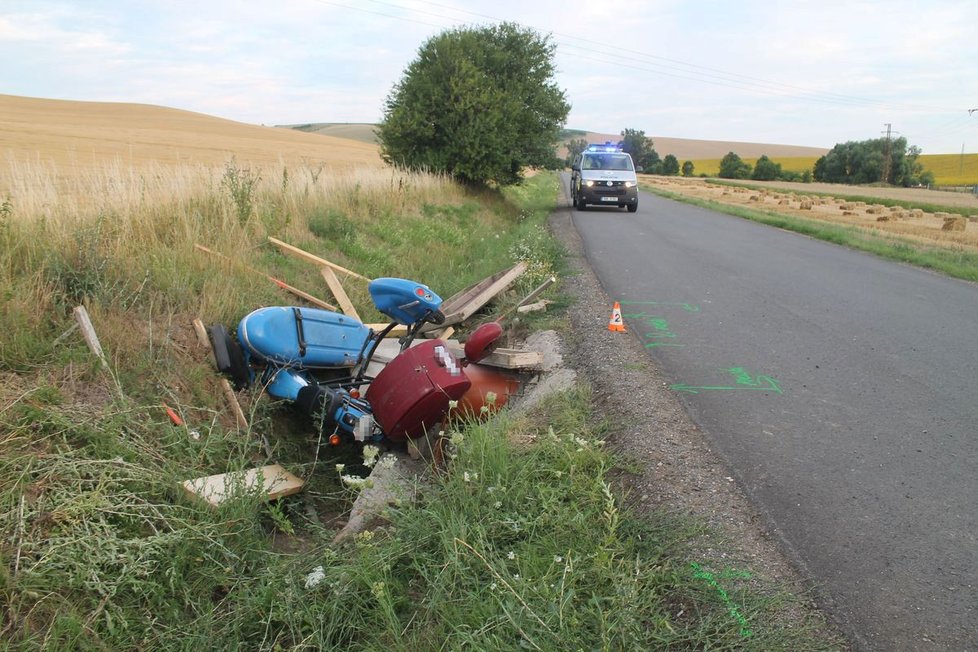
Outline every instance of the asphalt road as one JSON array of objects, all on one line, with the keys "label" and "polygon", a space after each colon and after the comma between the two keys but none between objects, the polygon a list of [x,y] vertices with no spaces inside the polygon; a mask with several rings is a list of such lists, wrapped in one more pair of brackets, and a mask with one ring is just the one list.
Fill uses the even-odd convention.
[{"label": "asphalt road", "polygon": [[683,397],[691,415],[728,462],[735,477],[807,576],[819,583],[822,605],[861,650],[978,650],[978,286],[766,226],[642,193],[637,214],[599,206],[573,215],[592,267],[612,299],[621,301],[625,324]]}]

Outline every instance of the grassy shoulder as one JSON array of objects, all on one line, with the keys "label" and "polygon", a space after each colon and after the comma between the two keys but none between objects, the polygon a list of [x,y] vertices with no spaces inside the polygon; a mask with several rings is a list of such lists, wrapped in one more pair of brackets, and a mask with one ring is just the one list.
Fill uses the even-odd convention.
[{"label": "grassy shoulder", "polygon": [[[960,250],[923,245],[909,239],[880,234],[857,227],[834,224],[823,221],[780,214],[770,211],[761,211],[688,196],[646,185],[643,189],[663,197],[796,232],[825,241],[868,252],[887,259],[910,264],[940,272],[952,277],[970,281],[978,281],[978,255]],[[920,204],[909,202],[896,202],[889,204],[884,200],[866,198],[869,202],[920,209]]]},{"label": "grassy shoulder", "polygon": [[[28,193],[2,198],[0,268],[4,298],[0,309],[0,547],[0,635],[9,649],[555,649],[754,648],[821,649],[829,646],[808,636],[808,623],[785,625],[779,615],[787,597],[742,569],[715,568],[690,557],[686,547],[702,528],[666,515],[639,518],[625,510],[607,474],[616,461],[599,443],[601,429],[589,421],[592,400],[584,390],[557,398],[533,416],[455,425],[454,459],[433,486],[392,512],[389,525],[339,547],[329,544],[353,496],[340,484],[337,463],[357,471],[357,452],[322,449],[312,428],[288,409],[245,394],[251,431],[238,432],[215,386],[211,362],[195,345],[190,318],[231,323],[256,306],[293,303],[265,274],[310,291],[324,286],[316,268],[279,254],[265,239],[279,237],[368,276],[396,275],[417,278],[446,296],[520,259],[531,269],[496,308],[503,311],[560,266],[560,252],[544,227],[557,195],[557,178],[543,173],[504,193],[471,194],[441,178],[390,173],[327,178],[321,170],[254,171],[231,166],[200,180],[116,179],[114,188],[131,182],[128,192],[106,194],[103,205],[42,202]],[[192,501],[178,489],[182,480],[258,466],[266,459],[257,434],[268,435],[276,461],[306,480],[305,491],[273,503],[247,493],[215,510]],[[71,307],[86,304],[110,362],[102,371],[71,327]],[[355,304],[369,306],[365,288],[346,282]],[[187,424],[172,425],[162,404],[176,408]],[[231,258],[210,257],[193,248],[199,242]]]}]

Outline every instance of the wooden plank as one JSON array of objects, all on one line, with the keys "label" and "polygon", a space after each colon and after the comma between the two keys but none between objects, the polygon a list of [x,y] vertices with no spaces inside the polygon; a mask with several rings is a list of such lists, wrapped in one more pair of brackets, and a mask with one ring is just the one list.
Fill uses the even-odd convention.
[{"label": "wooden plank", "polygon": [[99,358],[103,367],[108,369],[108,364],[98,338],[86,309],[84,306],[79,305],[74,308],[74,316],[81,330],[83,337],[91,352]]},{"label": "wooden plank", "polygon": [[199,318],[195,318],[192,323],[198,338],[200,345],[206,348],[210,354],[212,352],[212,346],[210,340],[203,323]]},{"label": "wooden plank", "polygon": [[269,277],[273,282],[281,288],[321,308],[331,311],[337,311],[336,307],[305,292],[283,282],[273,277]]},{"label": "wooden plank", "polygon": [[[542,367],[543,361],[543,354],[539,352],[505,348],[498,348],[484,358],[479,360],[479,364],[506,369],[538,369]],[[455,341],[448,341],[448,347],[458,358],[464,357],[464,346]]]},{"label": "wooden plank", "polygon": [[[234,415],[237,426],[240,430],[248,430],[249,426],[247,419],[227,378],[221,377],[220,382],[221,388],[226,400]],[[270,454],[270,451],[265,451]]]},{"label": "wooden plank", "polygon": [[445,321],[439,325],[432,325],[421,330],[427,331],[440,329],[460,323],[474,314],[496,296],[505,290],[526,271],[526,263],[521,261],[509,269],[499,272],[473,285],[443,302],[441,310],[445,315]]},{"label": "wooden plank", "polygon": [[[388,336],[401,336],[407,334],[407,326],[401,325],[399,324],[392,329],[388,334]],[[365,325],[375,332],[379,332],[385,329],[390,323],[369,323]]]},{"label": "wooden plank", "polygon": [[195,244],[194,247],[199,250],[238,265],[249,271],[262,275],[274,283],[280,288],[313,304],[321,308],[332,311],[337,311],[336,307],[310,294],[303,291],[259,270],[249,266],[199,244]]},{"label": "wooden plank", "polygon": [[521,305],[516,308],[517,312],[522,314],[531,312],[546,311],[547,306],[553,302],[549,300],[541,300],[537,302]]},{"label": "wooden plank", "polygon": [[244,493],[249,493],[259,489],[270,501],[299,492],[304,485],[304,481],[277,464],[242,471],[219,474],[184,481],[182,485],[185,491],[191,496],[202,499],[212,506],[217,506],[229,499]]},{"label": "wooden plank", "polygon": [[529,304],[551,285],[556,282],[556,277],[552,275],[517,304],[517,310],[521,307],[525,306]]},{"label": "wooden plank", "polygon": [[[221,376],[219,381],[220,386],[225,399],[233,413],[237,427],[241,430],[247,430],[249,426],[247,419],[227,378]],[[193,324],[199,343],[208,350],[209,356],[216,366],[216,362],[213,356],[212,345],[203,323],[199,318],[194,318]],[[267,455],[271,454],[267,440],[262,435],[262,439]]]},{"label": "wooden plank", "polygon": [[338,272],[369,282],[371,279],[365,277],[343,267],[277,239],[273,237],[268,237],[268,241],[278,247],[284,252],[312,263],[320,267],[328,267]]},{"label": "wooden plank", "polygon": [[362,321],[356,309],[350,300],[345,290],[332,268],[323,266],[319,269],[322,275],[334,297],[339,304],[342,310],[346,315],[354,318],[359,321]]}]

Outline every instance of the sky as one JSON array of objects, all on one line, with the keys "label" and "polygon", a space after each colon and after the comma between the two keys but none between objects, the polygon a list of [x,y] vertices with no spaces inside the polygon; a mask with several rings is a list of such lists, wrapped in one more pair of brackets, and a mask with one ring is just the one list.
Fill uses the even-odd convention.
[{"label": "sky", "polygon": [[380,122],[386,98],[427,39],[449,29],[510,21],[534,29],[555,43],[555,80],[572,106],[566,127],[611,134],[635,128],[652,136],[831,147],[836,143],[882,137],[887,130],[929,154],[978,152],[978,2],[971,0],[806,1],[618,0],[473,0],[469,2],[408,0],[0,0],[0,93],[57,99],[146,103],[194,111],[248,123],[274,125],[319,122]]}]

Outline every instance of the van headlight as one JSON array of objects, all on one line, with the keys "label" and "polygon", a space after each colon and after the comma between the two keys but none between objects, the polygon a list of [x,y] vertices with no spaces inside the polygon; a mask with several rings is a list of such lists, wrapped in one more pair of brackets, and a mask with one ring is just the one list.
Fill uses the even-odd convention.
[{"label": "van headlight", "polygon": [[638,182],[634,181],[625,181],[624,186],[627,188],[631,188],[636,186]]},{"label": "van headlight", "polygon": [[593,180],[583,180],[581,184],[587,187],[591,187],[595,184]]}]

